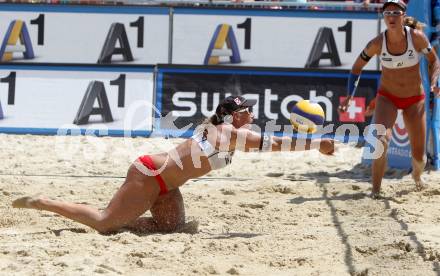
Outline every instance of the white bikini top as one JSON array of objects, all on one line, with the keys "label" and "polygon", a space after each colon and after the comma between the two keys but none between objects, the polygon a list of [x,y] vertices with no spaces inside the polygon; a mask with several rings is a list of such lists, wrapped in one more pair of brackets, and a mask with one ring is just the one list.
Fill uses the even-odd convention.
[{"label": "white bikini top", "polygon": [[381,53],[380,57],[381,65],[386,68],[392,69],[399,68],[404,68],[413,66],[419,63],[420,55],[415,49],[413,43],[411,34],[409,26],[405,26],[405,33],[407,40],[407,49],[403,54],[399,55],[393,55],[388,52],[386,40],[386,32],[383,32],[383,39]]},{"label": "white bikini top", "polygon": [[196,141],[202,151],[207,157],[212,170],[220,169],[223,168],[232,162],[232,157],[234,153],[233,151],[229,152],[225,151],[220,151],[216,150],[214,146],[207,140],[206,135],[202,132],[194,134],[191,138]]}]

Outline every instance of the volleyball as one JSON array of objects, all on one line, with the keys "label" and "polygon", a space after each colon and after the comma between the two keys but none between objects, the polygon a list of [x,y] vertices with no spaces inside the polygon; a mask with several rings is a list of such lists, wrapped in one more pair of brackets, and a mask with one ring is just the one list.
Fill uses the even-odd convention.
[{"label": "volleyball", "polygon": [[325,115],[323,108],[317,103],[313,103],[308,100],[300,100],[292,109],[290,115],[290,121],[295,130],[302,133],[315,133],[317,129],[317,126],[323,125],[324,121]]}]

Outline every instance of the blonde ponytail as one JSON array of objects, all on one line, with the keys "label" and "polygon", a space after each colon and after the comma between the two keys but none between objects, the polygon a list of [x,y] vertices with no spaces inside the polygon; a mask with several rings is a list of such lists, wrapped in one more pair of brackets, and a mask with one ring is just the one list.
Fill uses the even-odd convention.
[{"label": "blonde ponytail", "polygon": [[423,30],[426,25],[426,24],[423,23],[418,21],[416,18],[408,16],[407,15],[404,19],[404,25],[412,28],[418,30]]}]

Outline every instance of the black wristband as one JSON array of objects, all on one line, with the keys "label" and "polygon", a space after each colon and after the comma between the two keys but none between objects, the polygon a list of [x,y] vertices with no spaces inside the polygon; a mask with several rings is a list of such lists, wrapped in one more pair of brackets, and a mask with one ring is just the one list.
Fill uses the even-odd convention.
[{"label": "black wristband", "polygon": [[366,54],[365,51],[362,51],[360,55],[361,59],[362,59],[367,62],[372,58]]}]

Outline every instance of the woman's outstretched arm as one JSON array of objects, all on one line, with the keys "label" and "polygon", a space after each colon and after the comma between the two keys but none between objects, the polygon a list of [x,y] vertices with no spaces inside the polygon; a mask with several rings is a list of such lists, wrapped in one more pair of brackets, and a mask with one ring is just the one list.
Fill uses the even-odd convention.
[{"label": "woman's outstretched arm", "polygon": [[231,132],[231,140],[235,149],[243,151],[261,151],[265,152],[274,151],[301,151],[314,149],[318,149],[323,154],[329,155],[333,154],[335,149],[334,144],[334,140],[330,139],[309,139],[295,138],[288,136],[283,136],[281,137],[262,134],[246,129],[238,129]]}]

